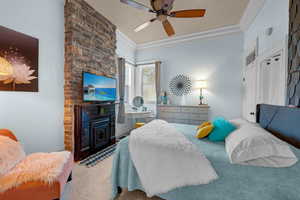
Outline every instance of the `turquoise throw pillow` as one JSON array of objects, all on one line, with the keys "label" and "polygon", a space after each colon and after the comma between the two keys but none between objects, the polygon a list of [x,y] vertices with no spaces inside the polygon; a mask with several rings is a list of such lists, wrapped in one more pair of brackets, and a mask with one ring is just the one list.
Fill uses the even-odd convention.
[{"label": "turquoise throw pillow", "polygon": [[236,127],[231,123],[223,118],[219,117],[219,118],[214,119],[212,123],[213,123],[214,128],[213,130],[208,137],[209,140],[215,142],[221,141],[225,141],[225,139],[230,133],[236,129]]}]

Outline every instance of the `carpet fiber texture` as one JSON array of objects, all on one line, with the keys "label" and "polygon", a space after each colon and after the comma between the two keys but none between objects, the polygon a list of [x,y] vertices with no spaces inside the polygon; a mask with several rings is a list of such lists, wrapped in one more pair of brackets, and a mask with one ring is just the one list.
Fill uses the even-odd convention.
[{"label": "carpet fiber texture", "polygon": [[[65,188],[63,195],[62,200],[110,200],[111,194],[111,177],[110,179],[112,164],[112,156],[95,165],[94,167],[88,168],[86,166],[76,165],[73,171],[73,178],[72,182],[68,183]],[[129,192],[125,190],[116,200],[163,200],[156,197],[151,198],[147,198],[144,192],[138,191]]]}]

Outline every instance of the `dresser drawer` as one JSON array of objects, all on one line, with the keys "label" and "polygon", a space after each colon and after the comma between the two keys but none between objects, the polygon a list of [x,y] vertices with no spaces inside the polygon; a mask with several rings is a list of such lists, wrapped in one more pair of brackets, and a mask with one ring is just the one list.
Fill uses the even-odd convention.
[{"label": "dresser drawer", "polygon": [[199,120],[189,120],[188,124],[200,126],[200,125],[204,122],[208,120],[203,121]]},{"label": "dresser drawer", "polygon": [[166,112],[160,112],[158,116],[160,116],[158,117],[164,119],[167,118],[174,118],[174,113]]},{"label": "dresser drawer", "polygon": [[190,113],[188,115],[189,117],[188,118],[192,120],[196,120],[207,121],[208,119],[208,113],[207,112],[205,113],[198,113],[200,114]]},{"label": "dresser drawer", "polygon": [[189,120],[187,119],[175,119],[173,123],[185,124],[189,124]]},{"label": "dresser drawer", "polygon": [[162,112],[181,112],[181,111],[180,107],[175,107],[168,106],[164,107],[159,107],[159,111]]},{"label": "dresser drawer", "polygon": [[179,119],[169,118],[165,118],[167,119],[162,119],[170,123],[174,123],[185,124],[189,124],[189,120],[185,119]]},{"label": "dresser drawer", "polygon": [[186,108],[185,107],[181,107],[181,112],[188,113],[207,113],[208,111],[208,109],[207,108],[203,108],[193,107],[194,108],[190,107]]},{"label": "dresser drawer", "polygon": [[[168,112],[162,112],[161,114],[160,112],[158,116],[161,118],[179,119],[189,119],[191,118],[191,114],[187,113],[178,113],[180,112],[176,113],[178,112],[174,113],[176,112],[170,113],[172,112],[166,113]],[[204,117],[200,117],[200,115],[196,116],[192,116],[194,117],[192,118],[197,120],[201,118],[202,120],[203,118]]]}]

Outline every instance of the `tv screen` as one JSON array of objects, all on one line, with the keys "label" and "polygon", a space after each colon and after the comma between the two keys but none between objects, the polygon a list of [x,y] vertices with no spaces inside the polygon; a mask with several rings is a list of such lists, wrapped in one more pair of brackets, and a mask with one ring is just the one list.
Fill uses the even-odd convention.
[{"label": "tv screen", "polygon": [[116,99],[116,80],[112,78],[109,78],[104,76],[100,76],[93,74],[85,72],[83,74],[83,87],[84,91],[83,98],[84,101],[115,101]]}]

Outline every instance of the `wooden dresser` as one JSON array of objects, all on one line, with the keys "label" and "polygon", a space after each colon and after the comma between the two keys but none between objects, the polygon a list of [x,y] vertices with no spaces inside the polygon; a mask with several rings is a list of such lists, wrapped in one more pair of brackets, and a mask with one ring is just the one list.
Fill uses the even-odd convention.
[{"label": "wooden dresser", "polygon": [[158,118],[166,121],[170,123],[178,123],[195,125],[199,125],[203,122],[208,120],[208,115],[209,107],[208,105],[198,106],[189,106],[169,105],[158,105]]}]

